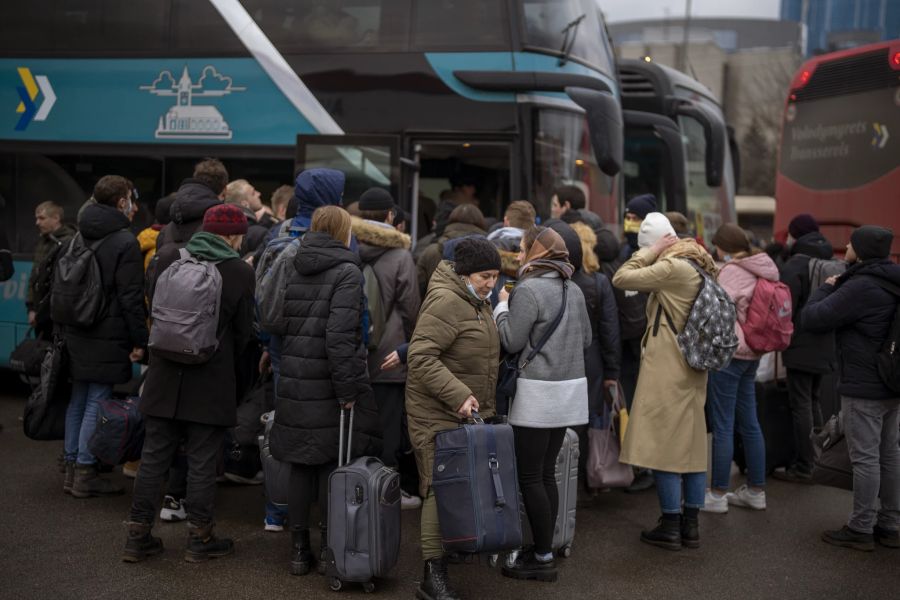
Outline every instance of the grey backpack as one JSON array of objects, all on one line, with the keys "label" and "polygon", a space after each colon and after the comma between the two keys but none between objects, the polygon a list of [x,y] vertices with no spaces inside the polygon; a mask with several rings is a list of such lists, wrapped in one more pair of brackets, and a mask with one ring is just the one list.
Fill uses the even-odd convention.
[{"label": "grey backpack", "polygon": [[[738,347],[739,341],[735,332],[735,325],[737,318],[735,305],[726,291],[693,261],[687,260],[702,278],[700,290],[693,304],[683,330],[676,334],[677,343],[688,365],[697,371],[720,370],[730,363]],[[660,303],[654,326],[654,336],[658,331],[661,314],[665,314],[670,330],[676,331],[670,316],[664,310]]]},{"label": "grey backpack", "polygon": [[267,333],[279,335],[286,333],[286,321],[284,315],[284,299],[287,285],[291,275],[295,270],[293,266],[293,261],[299,248],[299,238],[278,238],[270,243],[264,254],[257,271],[256,299],[260,328]]},{"label": "grey backpack", "polygon": [[810,258],[808,265],[808,272],[810,284],[809,293],[810,295],[820,287],[829,277],[841,275],[847,268],[847,263],[841,260],[831,259]]},{"label": "grey backpack", "polygon": [[219,344],[217,335],[222,289],[222,278],[216,266],[217,261],[206,261],[193,256],[185,249],[180,249],[180,257],[159,276],[152,301],[151,325],[148,347],[152,354],[173,361],[188,364],[206,363],[215,353]]}]

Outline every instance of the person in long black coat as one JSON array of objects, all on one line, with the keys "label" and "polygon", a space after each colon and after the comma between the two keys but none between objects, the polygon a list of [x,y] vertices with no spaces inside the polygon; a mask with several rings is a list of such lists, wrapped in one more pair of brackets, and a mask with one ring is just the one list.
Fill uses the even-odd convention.
[{"label": "person in long black coat", "polygon": [[[318,486],[318,500],[323,523],[327,523],[327,478],[337,465],[339,446],[341,410],[354,408],[355,418],[351,456],[379,456],[381,451],[378,415],[367,370],[367,351],[363,343],[361,321],[363,305],[362,277],[359,257],[349,250],[351,223],[349,214],[337,206],[325,206],[313,212],[310,231],[302,238],[294,263],[296,269],[288,283],[284,305],[287,328],[283,341],[280,375],[276,391],[275,419],[270,436],[270,447],[273,457],[292,464],[288,500],[293,549],[291,571],[295,576],[309,573],[314,563],[310,545],[310,509]],[[322,552],[327,538],[323,524]]]},{"label": "person in long black coat", "polygon": [[124,489],[97,475],[96,459],[87,448],[95,429],[99,402],[110,397],[113,385],[127,382],[132,377],[132,362],[140,360],[148,339],[143,293],[143,260],[137,240],[129,230],[130,222],[128,216],[132,209],[130,181],[120,176],[106,176],[100,179],[94,189],[95,202],[84,208],[78,223],[85,244],[90,245],[102,240],[94,253],[100,272],[106,308],[101,317],[92,327],[62,326],[62,332],[69,358],[69,367],[73,382],[72,396],[67,410],[65,436],[66,479],[63,490],[80,498],[123,493]]}]

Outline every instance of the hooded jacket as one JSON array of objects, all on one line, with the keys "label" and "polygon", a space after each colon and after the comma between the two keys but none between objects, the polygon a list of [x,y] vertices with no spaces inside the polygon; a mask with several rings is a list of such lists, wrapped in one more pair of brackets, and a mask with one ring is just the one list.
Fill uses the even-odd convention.
[{"label": "hooded jacket", "polygon": [[355,412],[352,456],[377,456],[381,453],[378,415],[366,367],[366,349],[362,342],[361,320],[363,293],[359,258],[342,244],[324,232],[310,232],[303,237],[294,260],[296,272],[292,274],[285,293],[284,310],[288,332],[283,336],[280,376],[276,392],[276,412],[269,445],[274,457],[293,464],[320,465],[335,463],[338,458],[341,404],[355,402]]},{"label": "hooded jacket", "polygon": [[781,271],[781,281],[790,287],[793,306],[793,321],[795,330],[789,348],[782,353],[785,366],[790,369],[813,373],[831,373],[834,369],[836,358],[834,333],[829,331],[818,333],[804,330],[802,323],[802,313],[809,298],[814,290],[810,290],[809,263],[811,257],[826,260],[833,258],[833,249],[831,244],[820,232],[812,232],[796,240],[790,250],[791,256]]},{"label": "hooded jacket", "polygon": [[876,259],[854,264],[842,275],[834,286],[823,284],[820,289],[814,291],[804,309],[802,320],[803,327],[810,332],[825,332],[836,331],[841,369],[840,393],[844,396],[866,399],[897,399],[899,395],[886,387],[877,372],[876,357],[887,337],[897,308],[898,297],[880,287],[878,280],[900,287],[900,267],[887,259]]},{"label": "hooded jacket", "polygon": [[721,286],[729,295],[736,304],[737,320],[735,327],[739,345],[734,358],[751,361],[761,359],[761,354],[754,351],[747,345],[743,331],[742,324],[746,322],[747,314],[759,278],[775,282],[779,281],[779,272],[773,260],[765,252],[754,255],[732,261],[725,264],[720,271],[718,281]]},{"label": "hooded jacket", "polygon": [[345,176],[343,172],[337,170],[324,168],[306,169],[298,175],[295,182],[294,195],[290,202],[296,209],[296,215],[292,220],[292,226],[309,227],[313,212],[319,207],[329,205],[341,205],[344,190]]},{"label": "hooded jacket", "polygon": [[[151,354],[142,395],[141,409],[144,414],[167,419],[174,419],[230,428],[236,424],[237,388],[236,365],[247,346],[253,339],[255,275],[252,268],[220,237],[206,232],[197,232],[184,247],[189,253],[203,260],[219,261],[216,267],[222,278],[222,290],[217,335],[220,346],[207,363],[191,365],[176,362]],[[159,250],[158,268],[160,274],[180,257],[179,248],[173,243]]]},{"label": "hooded jacket", "polygon": [[94,254],[99,267],[107,308],[98,322],[90,328],[63,327],[73,379],[92,383],[117,384],[129,381],[132,374],[130,355],[132,348],[146,348],[148,335],[143,292],[143,261],[138,242],[128,228],[131,221],[115,207],[94,203],[84,208],[79,221],[79,229],[87,245],[106,237]]},{"label": "hooded jacket", "polygon": [[410,237],[388,225],[360,219],[353,217],[352,231],[359,243],[359,254],[362,264],[371,266],[379,283],[382,304],[386,314],[385,327],[377,349],[368,353],[368,366],[372,383],[388,383],[403,384],[406,379],[406,367],[382,372],[380,368],[385,357],[411,339],[420,305],[420,300],[416,268],[409,250],[411,243]]},{"label": "hooded jacket", "polygon": [[433,243],[429,244],[419,257],[416,264],[418,277],[420,296],[424,298],[431,277],[438,265],[445,257],[449,241],[471,236],[485,236],[485,231],[475,225],[464,223],[450,223],[446,227],[442,236]]},{"label": "hooded jacket", "polygon": [[198,180],[189,178],[184,180],[175,194],[175,198],[170,209],[171,222],[164,227],[157,239],[157,250],[170,243],[179,244],[181,248],[188,242],[193,234],[200,230],[205,212],[211,207],[222,203],[217,194],[209,187]]},{"label": "hooded jacket", "polygon": [[479,415],[486,418],[495,414],[495,399],[500,347],[499,337],[488,303],[474,298],[448,261],[441,261],[432,278],[408,351],[408,373],[406,398],[409,432],[420,476],[420,495],[425,497],[430,486],[434,456],[434,438],[437,432],[458,427],[461,421],[456,411],[471,394],[479,401]]},{"label": "hooded jacket", "polygon": [[74,227],[63,223],[57,230],[49,234],[42,234],[35,249],[32,268],[29,278],[26,305],[27,309],[36,311],[37,328],[49,327],[50,323],[49,308],[49,301],[50,286],[52,282],[52,266],[55,262],[58,250],[74,237],[77,231]]}]

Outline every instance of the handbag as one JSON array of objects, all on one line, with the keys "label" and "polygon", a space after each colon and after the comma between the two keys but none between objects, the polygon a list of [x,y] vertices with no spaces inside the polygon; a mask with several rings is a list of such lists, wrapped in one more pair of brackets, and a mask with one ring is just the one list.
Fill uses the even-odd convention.
[{"label": "handbag", "polygon": [[547,328],[539,341],[527,356],[524,362],[518,363],[519,355],[512,355],[501,361],[497,389],[498,395],[510,399],[515,398],[517,386],[517,380],[523,370],[537,355],[558,327],[565,312],[567,301],[568,281],[564,281],[562,303],[560,309],[551,325]]},{"label": "handbag", "polygon": [[30,327],[24,338],[15,348],[10,355],[9,362],[11,369],[23,374],[27,377],[39,377],[41,373],[41,367],[44,357],[52,345],[50,341],[38,339],[34,335],[34,329]]},{"label": "handbag", "polygon": [[[619,436],[624,437],[624,429],[621,422],[620,414],[624,412],[627,425],[627,413],[622,402],[621,390],[616,385],[617,392],[613,397],[613,401],[610,407],[608,423],[603,428],[588,428],[589,443],[586,469],[588,485],[592,488],[618,488],[630,486],[634,478],[634,472],[631,466],[619,462],[621,444]],[[616,422],[619,421],[618,432]]]},{"label": "handbag", "polygon": [[25,405],[23,417],[23,429],[26,436],[34,440],[63,440],[65,435],[65,419],[67,407],[71,394],[71,385],[65,375],[65,344],[62,339],[56,338],[43,358],[40,375],[40,383],[34,387]]},{"label": "handbag", "polygon": [[607,388],[609,394],[611,399],[610,407],[619,407],[615,410],[611,409],[612,420],[615,427],[620,445],[624,443],[625,436],[627,429],[629,418],[629,414],[625,404],[624,393],[620,385],[618,383]]},{"label": "handbag", "polygon": [[853,475],[847,442],[843,430],[841,413],[832,416],[824,426],[813,431],[810,436],[813,446],[815,458],[812,476],[816,484],[853,491]]}]

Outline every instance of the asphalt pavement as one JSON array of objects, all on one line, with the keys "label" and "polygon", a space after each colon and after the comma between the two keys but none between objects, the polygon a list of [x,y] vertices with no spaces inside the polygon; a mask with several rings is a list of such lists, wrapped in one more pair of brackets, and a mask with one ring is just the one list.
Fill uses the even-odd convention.
[{"label": "asphalt pavement", "polygon": [[[701,549],[672,552],[647,546],[639,541],[640,530],[655,524],[658,509],[654,492],[631,495],[618,491],[606,493],[578,509],[576,535],[571,558],[559,560],[560,580],[552,584],[508,580],[485,563],[451,566],[452,580],[465,599],[621,598],[664,599],[900,599],[900,550],[877,549],[872,554],[832,547],[819,540],[822,530],[843,525],[851,504],[851,493],[840,490],[770,481],[768,488],[768,510],[760,512],[732,508],[728,515],[701,514]],[[73,600],[214,599],[220,600],[301,598],[313,600],[365,596],[361,588],[351,584],[339,593],[329,591],[326,580],[318,576],[293,577],[288,573],[290,534],[263,532],[264,500],[261,486],[220,485],[217,494],[217,531],[235,539],[235,555],[199,565],[183,561],[186,525],[159,523],[153,531],[164,540],[165,553],[137,565],[120,562],[131,493],[112,498],[78,500],[62,493],[62,476],[55,467],[62,442],[33,442],[22,435],[21,417],[25,393],[15,380],[2,376],[0,388],[0,598]],[[421,574],[418,534],[418,510],[403,513],[401,560],[390,578],[378,582],[374,597],[412,599]],[[130,482],[117,471],[111,476],[130,489]]]}]

